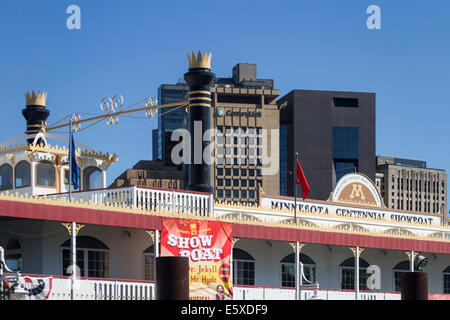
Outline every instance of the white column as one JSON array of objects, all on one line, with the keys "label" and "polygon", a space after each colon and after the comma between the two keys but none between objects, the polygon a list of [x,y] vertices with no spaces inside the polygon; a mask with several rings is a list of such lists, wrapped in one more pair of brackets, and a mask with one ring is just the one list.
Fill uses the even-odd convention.
[{"label": "white column", "polygon": [[137,208],[137,197],[136,186],[133,186],[132,189],[132,204],[131,204],[133,209],[136,208]]},{"label": "white column", "polygon": [[415,252],[413,251],[411,251],[410,254],[410,272],[414,272],[414,256]]},{"label": "white column", "polygon": [[297,240],[296,244],[295,255],[295,279],[296,295],[295,299],[298,300],[302,299],[301,298],[300,294],[301,286],[300,288],[302,281],[301,276],[301,272],[299,264],[299,243]]},{"label": "white column", "polygon": [[207,215],[210,216],[214,217],[215,216],[214,213],[214,194],[210,194],[209,197],[209,206],[208,210]]},{"label": "white column", "polygon": [[77,268],[76,267],[76,223],[72,222],[71,243],[71,247],[72,265],[71,286],[71,300],[74,300],[75,287],[76,273]]},{"label": "white column", "polygon": [[102,171],[102,188],[106,188],[106,183],[107,185],[106,178],[106,170],[104,171]]},{"label": "white column", "polygon": [[[160,256],[159,247],[160,240],[159,235],[159,230],[155,230],[155,234],[154,249],[154,261],[155,261],[154,266],[154,270],[155,282],[156,280],[156,258]],[[155,288],[155,300],[157,300],[157,294],[156,285]]]},{"label": "white column", "polygon": [[35,164],[34,162],[30,162],[31,173],[30,178],[31,194],[29,195],[33,195],[35,194],[36,180]]},{"label": "white column", "polygon": [[355,256],[355,290],[356,300],[360,299],[359,298],[359,247],[356,247]]},{"label": "white column", "polygon": [[304,268],[303,263],[299,262],[299,300],[303,299],[302,298],[301,296],[302,292],[303,280]]},{"label": "white column", "polygon": [[230,256],[230,279],[231,287],[233,287],[233,241],[232,239],[232,244]]},{"label": "white column", "polygon": [[176,192],[174,191],[172,191],[171,194],[171,201],[172,213],[178,213],[177,206],[176,196]]}]

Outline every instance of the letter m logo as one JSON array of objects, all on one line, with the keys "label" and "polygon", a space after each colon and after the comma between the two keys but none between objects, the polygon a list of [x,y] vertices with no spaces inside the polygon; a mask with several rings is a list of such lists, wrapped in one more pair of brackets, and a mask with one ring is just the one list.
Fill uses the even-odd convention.
[{"label": "letter m logo", "polygon": [[364,194],[362,190],[362,185],[358,184],[352,184],[353,189],[349,197],[351,198],[349,199],[354,199],[355,197],[357,198],[361,198],[361,200],[365,200],[365,198]]}]

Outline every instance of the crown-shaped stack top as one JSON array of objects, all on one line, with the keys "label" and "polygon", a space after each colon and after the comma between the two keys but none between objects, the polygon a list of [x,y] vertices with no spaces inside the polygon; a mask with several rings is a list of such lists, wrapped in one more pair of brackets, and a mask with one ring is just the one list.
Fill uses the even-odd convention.
[{"label": "crown-shaped stack top", "polygon": [[211,68],[211,53],[208,54],[206,50],[204,54],[202,57],[200,50],[199,50],[197,55],[197,57],[193,51],[192,54],[192,58],[188,52],[189,69],[200,68],[212,69]]},{"label": "crown-shaped stack top", "polygon": [[25,94],[26,100],[26,106],[38,105],[39,106],[46,106],[46,101],[47,93],[38,91],[38,92],[36,95],[33,89],[31,95],[28,90]]}]

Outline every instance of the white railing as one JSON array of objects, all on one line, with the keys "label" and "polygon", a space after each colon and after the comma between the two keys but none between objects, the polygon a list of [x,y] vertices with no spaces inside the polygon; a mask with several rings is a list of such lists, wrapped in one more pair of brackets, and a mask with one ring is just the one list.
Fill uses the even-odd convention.
[{"label": "white railing", "polygon": [[[170,212],[197,214],[203,216],[213,216],[213,198],[212,194],[199,193],[195,192],[172,190],[133,186],[131,187],[100,189],[87,191],[73,192],[70,197],[76,201],[91,202],[98,205],[111,204],[147,210],[172,211]],[[47,198],[59,199],[63,198],[68,199],[68,193],[46,195]]]},{"label": "white railing", "polygon": [[[233,288],[234,300],[295,300],[295,289],[289,288],[267,287],[248,287],[234,286]],[[347,291],[328,289],[318,289],[318,297],[323,300],[356,300],[356,296],[354,291]],[[388,292],[380,292],[360,292],[358,296],[359,300],[400,300],[401,297],[400,293]],[[301,300],[308,300],[314,295],[314,290],[310,289],[301,291]]]},{"label": "white railing", "polygon": [[[75,293],[74,300],[154,300],[155,296],[156,286],[155,282],[135,280],[122,280],[106,279],[82,278],[75,281]],[[239,286],[237,285],[233,287],[234,300],[295,300],[295,288],[268,287],[248,286]],[[71,300],[71,278],[57,276],[52,278],[52,287],[48,299],[51,300]],[[345,291],[334,289],[318,289],[318,297],[323,300],[356,300],[355,291]],[[359,293],[358,300],[401,300],[401,293],[376,291],[372,292],[364,291]],[[301,291],[301,300],[308,300],[315,294],[313,289],[305,289]],[[50,276],[28,275],[22,275],[36,280]]]},{"label": "white railing", "polygon": [[[146,281],[120,280],[98,279],[82,279],[75,280],[74,300],[155,300],[155,283]],[[67,277],[52,277],[52,287],[48,299],[51,300],[71,300],[71,279]],[[45,276],[32,275],[34,276],[28,276],[33,279],[39,279]]]}]

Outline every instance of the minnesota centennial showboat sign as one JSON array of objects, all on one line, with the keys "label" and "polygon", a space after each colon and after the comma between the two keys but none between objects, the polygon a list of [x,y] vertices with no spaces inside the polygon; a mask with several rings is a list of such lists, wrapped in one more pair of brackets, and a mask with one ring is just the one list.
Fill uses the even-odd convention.
[{"label": "minnesota centennial showboat sign", "polygon": [[[376,221],[381,221],[402,222],[423,225],[441,225],[441,220],[439,216],[428,214],[412,212],[404,212],[386,208],[374,184],[364,175],[356,173],[346,175],[340,179],[330,196],[329,201],[303,201],[297,200],[297,212],[317,213],[323,215],[337,216],[349,218],[364,218]],[[293,212],[295,207],[295,203],[293,198],[281,197],[276,197],[262,194],[260,200],[261,206],[273,209],[285,209]]]}]

